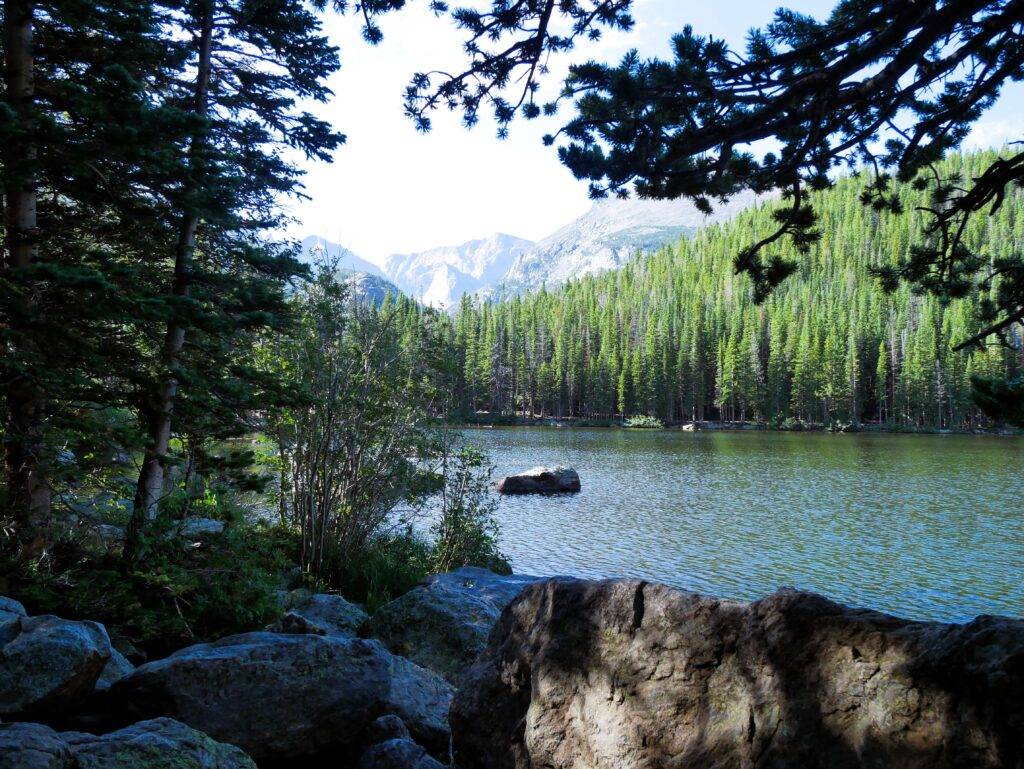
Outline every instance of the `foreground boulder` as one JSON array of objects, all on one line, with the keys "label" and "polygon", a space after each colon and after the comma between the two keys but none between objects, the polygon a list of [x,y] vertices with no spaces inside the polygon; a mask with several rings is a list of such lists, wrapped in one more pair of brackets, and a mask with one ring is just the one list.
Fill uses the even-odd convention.
[{"label": "foreground boulder", "polygon": [[313,594],[306,590],[295,590],[283,595],[284,614],[266,630],[285,633],[310,633],[322,635],[355,636],[359,628],[368,618],[367,613],[359,606],[349,602],[340,596],[327,594]]},{"label": "foreground boulder", "polygon": [[22,716],[43,712],[50,716],[78,703],[92,691],[112,654],[109,638],[103,625],[89,621],[71,621],[48,615],[34,617],[16,616],[0,623],[0,717]]},{"label": "foreground boulder", "polygon": [[70,747],[55,730],[45,725],[33,723],[0,724],[0,769],[73,769],[74,761]]},{"label": "foreground boulder", "polygon": [[377,719],[368,729],[366,742],[369,746],[363,754],[358,765],[358,769],[444,769],[444,765],[429,755],[427,751],[412,740],[409,732],[403,721],[395,715],[387,715]]},{"label": "foreground boulder", "polygon": [[485,600],[497,607],[500,612],[527,587],[549,578],[519,574],[499,574],[484,568],[468,566],[451,571],[430,576],[423,583],[428,587],[445,589],[449,591],[455,591]]},{"label": "foreground boulder", "polygon": [[0,769],[151,769],[255,769],[255,763],[236,747],[216,742],[204,734],[171,719],[162,718],[140,723],[100,737],[90,734],[74,732],[59,733],[42,724],[22,723],[0,725]]},{"label": "foreground boulder", "polygon": [[14,620],[20,617],[26,617],[27,613],[22,604],[15,600],[4,596],[0,596],[0,623]]},{"label": "foreground boulder", "polygon": [[99,677],[96,682],[95,687],[96,691],[104,691],[108,689],[119,680],[133,671],[134,667],[126,657],[111,646],[110,656]]},{"label": "foreground boulder", "polygon": [[399,739],[390,740],[371,746],[363,755],[358,764],[358,769],[445,769],[444,765],[429,755],[423,747],[408,739]]},{"label": "foreground boulder", "polygon": [[204,731],[215,739],[237,745],[254,758],[281,760],[317,755],[337,756],[339,761],[352,760],[370,722],[389,712],[400,716],[418,742],[444,756],[448,743],[447,713],[452,694],[451,687],[438,676],[389,653],[377,642],[336,636],[290,635],[261,632],[238,635],[182,649],[169,657],[143,665],[111,687],[110,700],[124,709],[123,718],[132,721],[164,714]]},{"label": "foreground boulder", "polygon": [[456,571],[431,577],[422,585],[381,607],[362,628],[364,634],[380,640],[390,651],[444,676],[449,682],[456,683],[485,647],[487,637],[505,606],[528,585],[535,583],[541,578],[521,575],[498,575],[482,568],[464,567]]},{"label": "foreground boulder", "polygon": [[785,590],[752,604],[719,601],[637,581],[551,581],[528,588],[503,614],[484,653],[463,681],[451,710],[454,760],[459,769],[550,767],[561,769],[730,769],[738,767],[821,769],[916,769],[1024,767],[1024,621],[985,616],[965,625],[912,622],[865,610],[849,609],[814,595]]},{"label": "foreground boulder", "polygon": [[519,474],[507,476],[498,483],[497,490],[504,494],[538,494],[571,493],[579,492],[581,488],[580,478],[576,470],[560,466],[555,467],[536,467]]}]

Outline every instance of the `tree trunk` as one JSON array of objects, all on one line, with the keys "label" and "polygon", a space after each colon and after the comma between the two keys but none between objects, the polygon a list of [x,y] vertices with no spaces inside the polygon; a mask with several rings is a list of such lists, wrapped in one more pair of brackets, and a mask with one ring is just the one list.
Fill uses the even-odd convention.
[{"label": "tree trunk", "polygon": [[[7,418],[4,433],[7,480],[7,506],[21,537],[25,538],[35,525],[48,519],[50,511],[50,488],[48,483],[43,428],[45,412],[45,394],[29,373],[18,373],[7,385]],[[33,142],[27,138],[4,149],[4,169],[5,277],[19,281],[9,272],[27,270],[38,258],[35,165],[38,152]],[[23,127],[30,133],[34,95],[34,6],[29,0],[5,0],[4,5],[4,61],[5,101]],[[30,286],[18,311],[24,316],[32,316],[34,300]],[[14,344],[32,344],[15,338]]]},{"label": "tree trunk", "polygon": [[[186,336],[186,325],[172,319],[167,328],[161,358],[164,378],[145,410],[148,432],[148,440],[136,488],[132,516],[129,524],[124,553],[128,564],[142,556],[141,543],[146,524],[156,515],[163,488],[165,466],[172,429],[172,418],[179,385],[177,373]],[[181,298],[188,297],[199,216],[196,210],[183,213],[179,227],[171,294]],[[211,76],[214,2],[210,0],[203,9],[193,108],[194,114],[204,119],[208,113],[207,98]],[[205,140],[204,129],[200,128],[192,138],[189,150],[190,188],[185,190],[185,199],[197,190],[200,183],[199,163]]]}]

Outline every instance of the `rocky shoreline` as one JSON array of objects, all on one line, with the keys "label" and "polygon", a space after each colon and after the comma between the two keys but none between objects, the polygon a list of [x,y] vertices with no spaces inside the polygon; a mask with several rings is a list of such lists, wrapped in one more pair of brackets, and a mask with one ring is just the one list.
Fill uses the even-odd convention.
[{"label": "rocky shoreline", "polygon": [[747,421],[737,422],[708,420],[685,422],[671,422],[634,427],[621,418],[563,417],[532,417],[504,415],[493,415],[470,420],[454,420],[450,423],[458,428],[535,427],[577,428],[641,429],[694,432],[724,432],[749,431],[772,432],[802,432],[836,434],[857,433],[883,434],[942,435],[970,435],[1019,437],[1024,435],[1024,430],[1013,428],[978,427],[973,429],[949,428],[914,428],[873,423],[862,423],[858,425],[827,425],[820,423],[802,423],[780,424]]},{"label": "rocky shoreline", "polygon": [[784,767],[832,769],[848,767],[1024,767],[1024,620],[983,616],[965,625],[913,622],[866,610],[846,608],[813,594],[784,590],[755,603],[724,602],[637,580],[590,581],[494,574],[482,569],[466,568],[434,577],[370,615],[338,596],[296,591],[282,594],[283,616],[269,628],[192,646],[135,668],[112,647],[102,624],[29,615],[17,601],[0,599],[0,769],[305,767],[518,769]]}]

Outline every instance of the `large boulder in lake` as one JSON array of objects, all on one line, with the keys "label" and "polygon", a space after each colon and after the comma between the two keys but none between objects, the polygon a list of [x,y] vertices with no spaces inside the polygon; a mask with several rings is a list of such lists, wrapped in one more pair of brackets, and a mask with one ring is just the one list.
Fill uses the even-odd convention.
[{"label": "large boulder in lake", "polygon": [[166,658],[142,665],[110,688],[110,700],[121,704],[129,721],[163,715],[173,717],[218,739],[239,746],[255,759],[287,760],[307,756],[336,756],[339,762],[353,761],[367,728],[378,717],[391,712],[401,717],[416,740],[443,756],[448,744],[447,713],[453,689],[438,676],[391,654],[375,641],[313,634],[295,635],[260,632],[232,636],[210,643],[185,648]]},{"label": "large boulder in lake", "polygon": [[[91,692],[111,657],[112,651],[108,635],[103,625],[89,621],[71,621],[48,615],[34,617],[16,616],[0,621],[0,718],[30,715],[42,712],[50,716],[78,703]],[[6,609],[5,614],[16,614]]]},{"label": "large boulder in lake", "polygon": [[530,587],[504,611],[485,651],[459,687],[451,712],[454,760],[459,769],[524,769],[541,766],[565,769],[724,769],[759,767],[814,769],[1007,769],[1024,765],[1024,621],[984,616],[964,625],[913,622],[870,611],[845,608],[816,595],[786,590],[749,605],[707,598],[640,581],[551,581]]},{"label": "large boulder in lake", "polygon": [[507,476],[498,483],[497,490],[504,494],[542,494],[575,493],[581,490],[580,478],[576,470],[561,466],[554,467],[536,467],[519,474]]},{"label": "large boulder in lake", "polygon": [[0,769],[256,769],[255,763],[238,748],[216,742],[204,734],[172,719],[161,718],[140,723],[103,736],[74,732],[59,733],[47,726],[33,723],[0,724]]},{"label": "large boulder in lake", "polygon": [[378,639],[391,651],[442,675],[455,684],[484,648],[489,633],[506,605],[527,586],[542,578],[520,575],[499,575],[481,568],[465,567],[452,572],[432,576],[422,585],[381,607],[362,628],[362,634]]},{"label": "large boulder in lake", "polygon": [[328,594],[316,594],[300,589],[285,594],[282,600],[284,611],[283,615],[267,629],[272,632],[293,633],[312,633],[322,635],[355,636],[359,628],[368,618],[367,614],[359,605],[349,602],[340,596]]}]

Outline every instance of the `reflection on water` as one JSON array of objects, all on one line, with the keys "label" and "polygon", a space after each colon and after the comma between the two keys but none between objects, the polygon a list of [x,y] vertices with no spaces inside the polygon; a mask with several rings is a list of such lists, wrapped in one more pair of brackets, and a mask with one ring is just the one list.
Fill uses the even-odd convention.
[{"label": "reflection on water", "polygon": [[1024,616],[1024,440],[994,437],[637,431],[536,428],[467,429],[467,440],[489,451],[498,477],[539,464],[569,464],[579,469],[584,491],[567,497],[505,497],[499,505],[503,547],[517,572],[591,577],[636,576],[726,598],[753,599],[786,585],[812,590],[849,604],[865,606],[915,618],[965,621],[981,613]]}]

